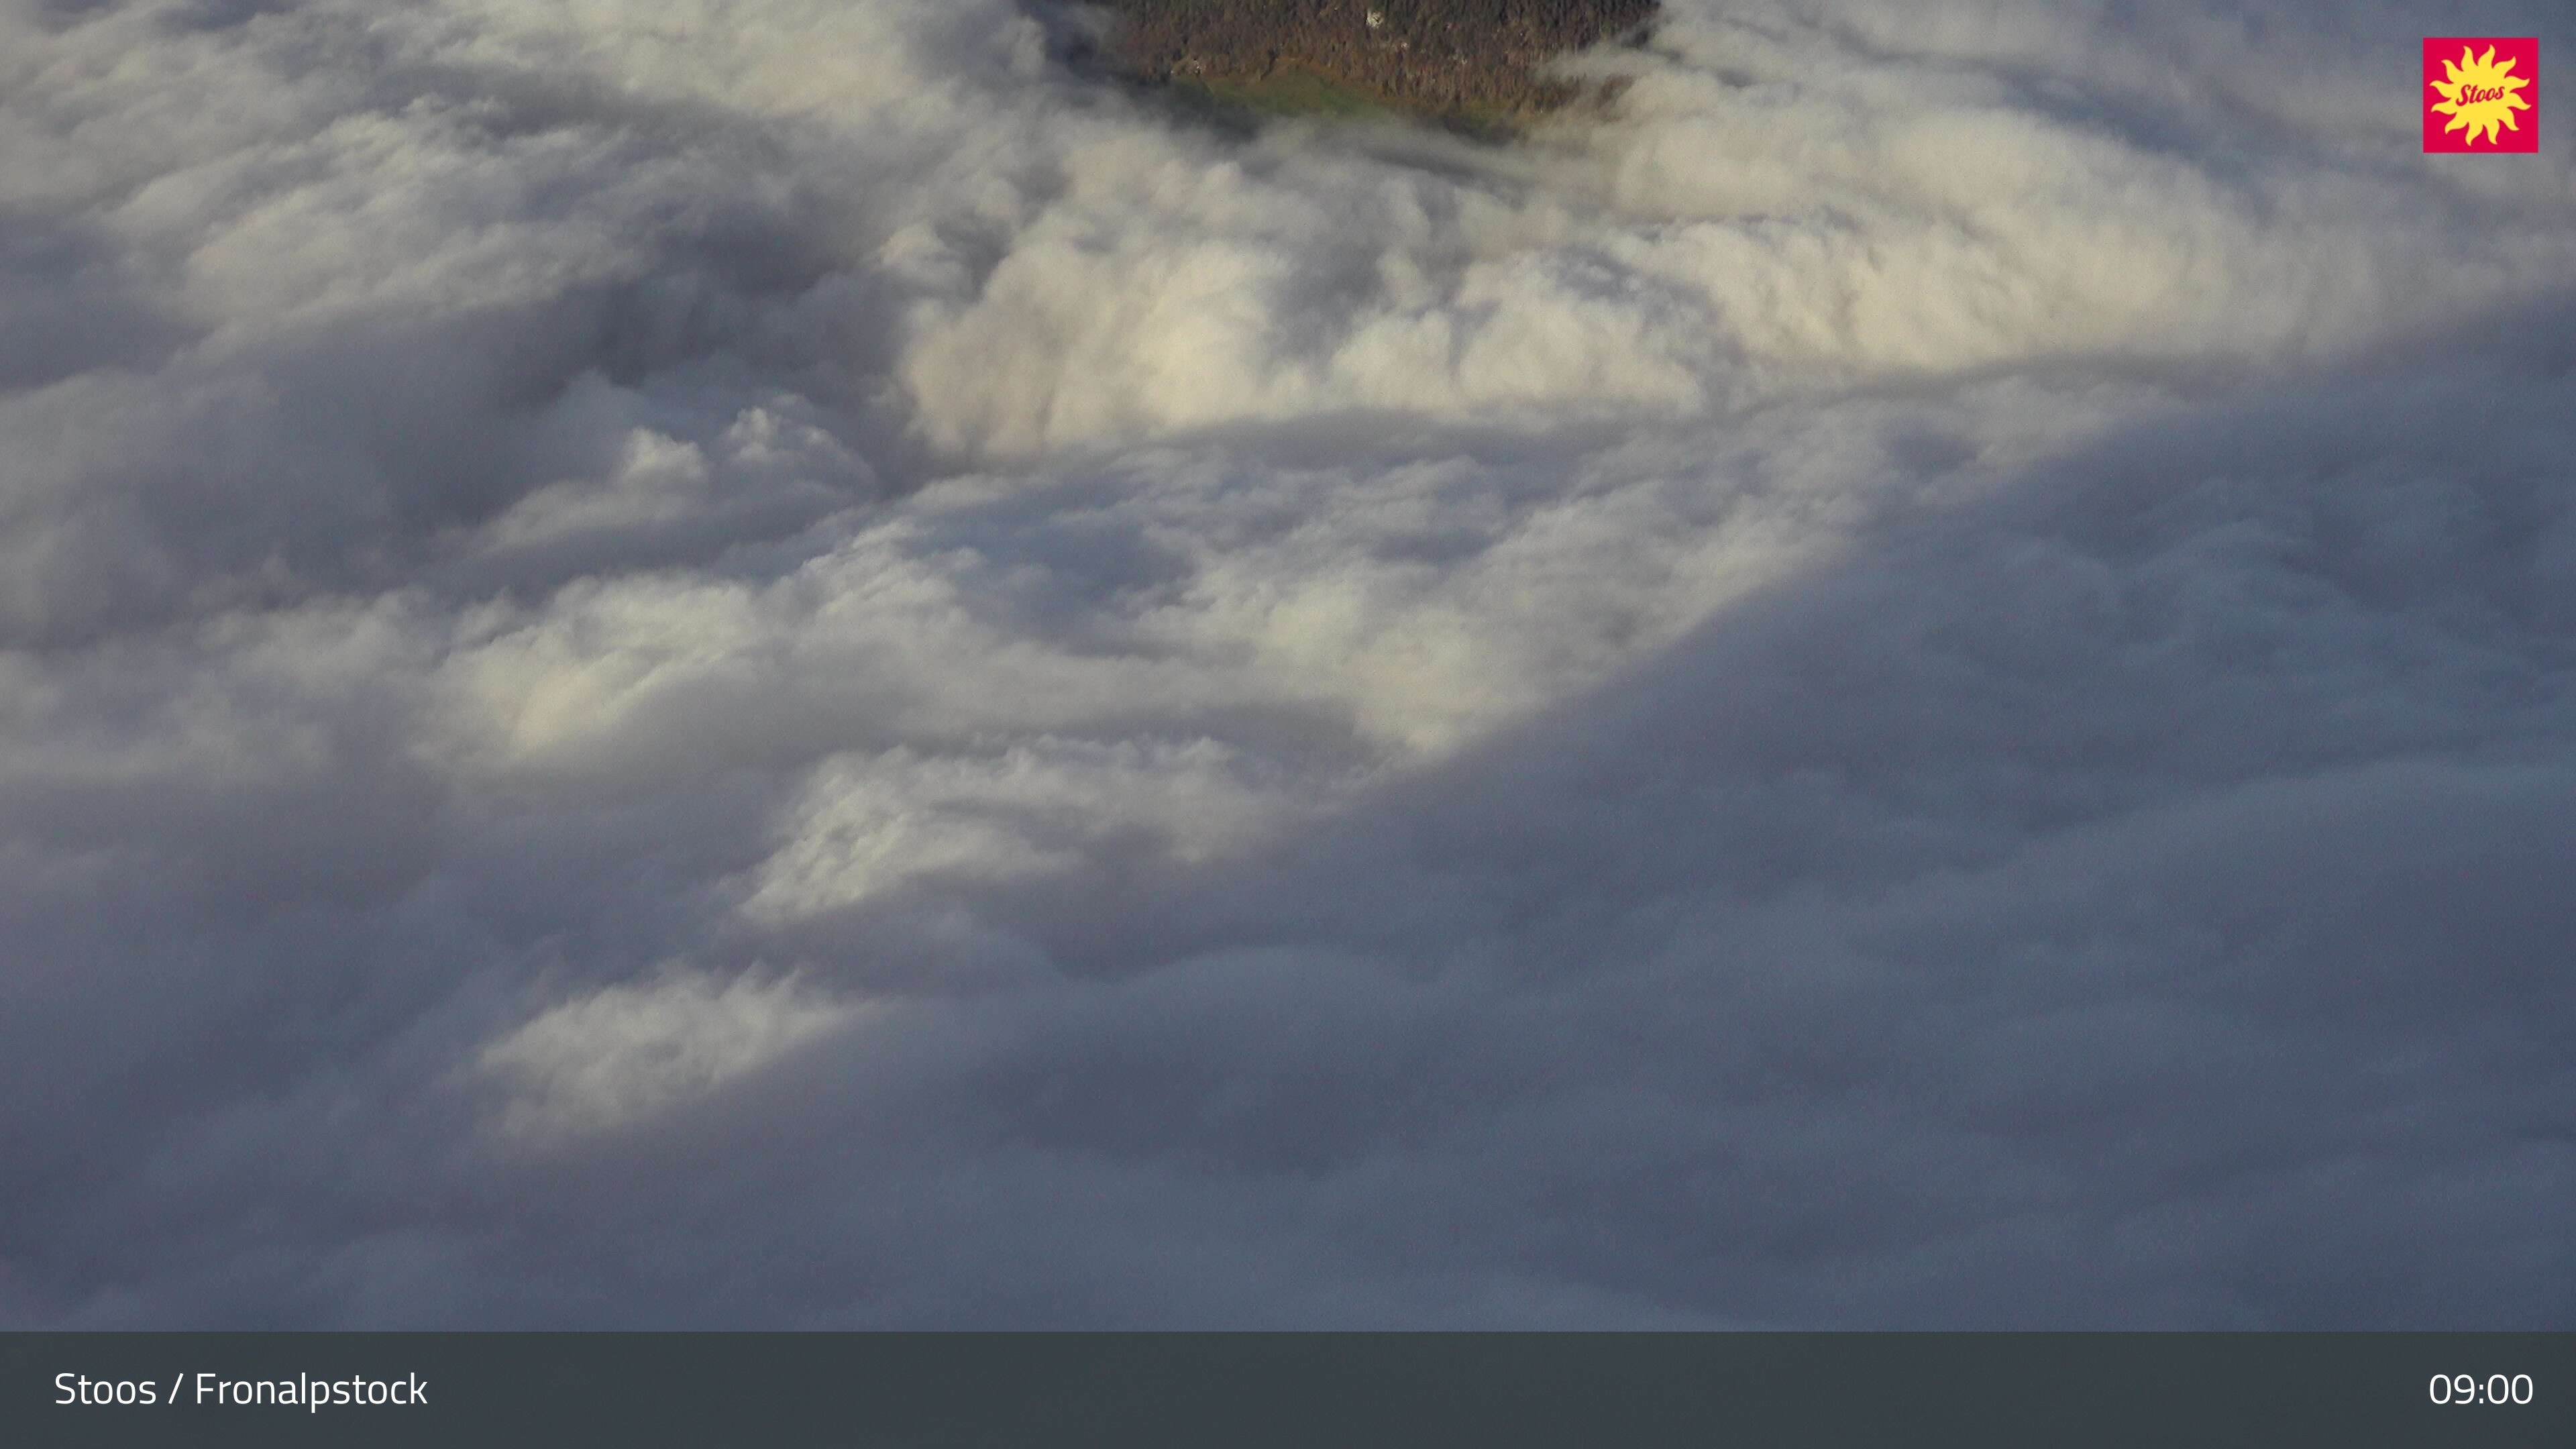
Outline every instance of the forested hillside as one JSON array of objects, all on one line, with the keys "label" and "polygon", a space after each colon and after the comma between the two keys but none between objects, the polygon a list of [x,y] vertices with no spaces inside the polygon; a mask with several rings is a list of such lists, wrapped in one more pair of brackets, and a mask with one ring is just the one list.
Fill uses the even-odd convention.
[{"label": "forested hillside", "polygon": [[1577,88],[1535,74],[1547,58],[1600,41],[1640,32],[1657,7],[1656,0],[1102,0],[1118,18],[1108,46],[1121,68],[1150,80],[1196,82],[1218,88],[1306,76],[1389,105],[1430,114],[1503,118],[1531,115],[1573,100]]}]

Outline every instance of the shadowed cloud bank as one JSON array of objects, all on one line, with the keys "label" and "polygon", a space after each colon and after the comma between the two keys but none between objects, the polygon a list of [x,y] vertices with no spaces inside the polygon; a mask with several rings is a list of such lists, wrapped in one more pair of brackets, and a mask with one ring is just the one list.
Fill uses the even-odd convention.
[{"label": "shadowed cloud bank", "polygon": [[[1668,0],[1652,43],[1569,63],[1623,81],[1617,111],[1496,147],[1384,124],[1212,128],[1068,69],[1054,24],[995,0],[14,4],[0,10],[0,1322],[22,1326],[1477,1325],[2565,1327],[2576,1315],[2576,839],[2576,136],[2549,110],[2538,157],[2418,155],[2407,7]],[[2491,26],[2572,53],[2563,7],[2496,4]]]}]

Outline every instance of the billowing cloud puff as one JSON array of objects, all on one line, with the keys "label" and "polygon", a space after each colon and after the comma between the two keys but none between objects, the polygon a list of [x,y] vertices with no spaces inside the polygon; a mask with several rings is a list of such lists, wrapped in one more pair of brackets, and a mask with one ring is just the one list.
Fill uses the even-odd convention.
[{"label": "billowing cloud puff", "polygon": [[[1495,147],[1389,125],[1216,126],[1068,68],[1045,20],[996,0],[107,4],[0,12],[0,1320],[23,1325],[2556,1325],[2576,1310],[2576,897],[2576,173],[2557,111],[2535,157],[2420,156],[2407,92],[2420,24],[2400,5],[1673,0],[1651,48],[1571,61],[1626,78],[1617,111]],[[2575,42],[2561,9],[2531,0],[2495,24]]]}]

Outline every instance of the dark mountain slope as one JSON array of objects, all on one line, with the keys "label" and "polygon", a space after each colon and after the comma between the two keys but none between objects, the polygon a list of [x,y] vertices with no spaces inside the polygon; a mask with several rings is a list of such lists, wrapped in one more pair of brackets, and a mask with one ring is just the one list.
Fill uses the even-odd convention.
[{"label": "dark mountain slope", "polygon": [[1280,96],[1340,94],[1431,116],[1496,121],[1524,119],[1575,100],[1578,88],[1534,73],[1552,56],[1608,39],[1641,33],[1657,8],[1656,0],[1098,0],[1117,17],[1106,44],[1117,67],[1149,81],[1182,83],[1258,102],[1265,88]]}]

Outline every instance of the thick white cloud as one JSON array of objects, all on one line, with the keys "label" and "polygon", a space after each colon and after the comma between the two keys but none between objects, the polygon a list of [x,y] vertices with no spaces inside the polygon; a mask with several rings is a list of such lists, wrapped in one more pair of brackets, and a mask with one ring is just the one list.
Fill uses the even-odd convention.
[{"label": "thick white cloud", "polygon": [[847,1006],[805,999],[793,982],[741,977],[719,988],[702,977],[678,975],[651,985],[616,986],[545,1012],[487,1049],[478,1064],[484,1074],[512,1078],[523,1088],[500,1123],[507,1135],[542,1137],[611,1129],[658,1115],[678,1102],[722,1086],[841,1024],[850,1015]]},{"label": "thick white cloud", "polygon": [[[996,0],[132,4],[0,11],[0,1155],[0,1319],[25,1324],[2559,1324],[2576,1308],[2572,838],[2576,774],[2576,137],[2552,110],[2538,158],[2420,157],[2405,93],[2420,23],[2402,6],[1673,1],[1654,49],[1584,61],[1629,77],[1619,113],[1496,148],[1390,127],[1216,128],[1066,70],[1040,21]],[[2534,0],[2493,23],[2567,43],[2566,16]]]}]

